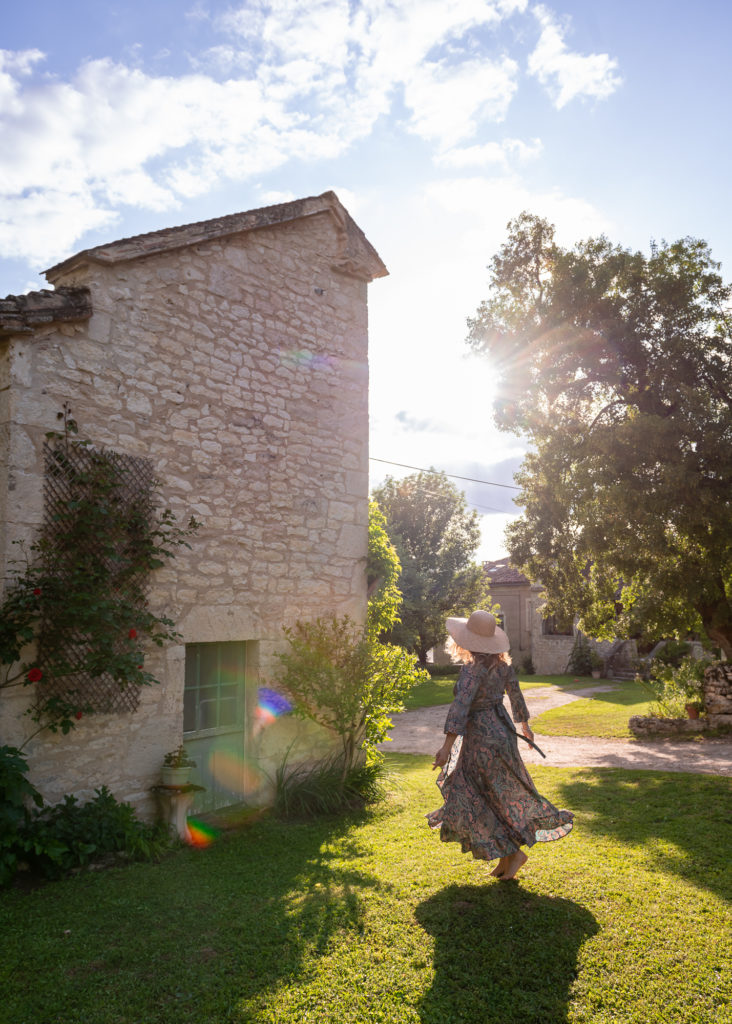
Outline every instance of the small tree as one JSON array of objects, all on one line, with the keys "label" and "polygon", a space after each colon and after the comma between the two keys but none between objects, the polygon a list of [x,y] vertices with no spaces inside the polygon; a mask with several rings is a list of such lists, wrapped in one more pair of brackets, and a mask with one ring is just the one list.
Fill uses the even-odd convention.
[{"label": "small tree", "polygon": [[285,630],[290,649],[279,656],[284,669],[279,681],[293,699],[298,712],[338,735],[342,746],[342,784],[365,748],[370,760],[380,760],[376,747],[384,740],[391,725],[390,714],[403,710],[402,698],[411,687],[427,678],[427,673],[417,668],[413,657],[401,647],[381,642],[378,635],[394,625],[401,596],[396,585],[400,562],[384,528],[384,518],[375,502],[370,507],[368,573],[370,597],[366,624],[362,626],[347,616],[327,615],[308,622],[298,621],[292,629]]},{"label": "small tree", "polygon": [[402,697],[415,683],[427,678],[427,674],[415,668],[414,659],[402,648],[383,644],[369,631],[347,616],[326,615],[309,622],[298,621],[293,628],[285,631],[289,644],[289,650],[279,656],[284,669],[279,681],[292,698],[299,713],[338,735],[342,745],[342,771],[344,780],[365,748],[371,758],[376,756],[376,746],[384,740],[391,724],[389,714],[403,709]]},{"label": "small tree", "polygon": [[426,664],[428,650],[445,641],[447,635],[445,623],[448,614],[468,614],[487,601],[488,582],[481,567],[473,562],[480,538],[477,512],[468,510],[464,495],[449,481],[444,473],[431,470],[410,475],[398,481],[390,477],[373,493],[385,517],[387,531],[400,559],[402,570],[399,585],[403,596],[398,619],[388,632],[389,639],[417,654],[420,664]]}]

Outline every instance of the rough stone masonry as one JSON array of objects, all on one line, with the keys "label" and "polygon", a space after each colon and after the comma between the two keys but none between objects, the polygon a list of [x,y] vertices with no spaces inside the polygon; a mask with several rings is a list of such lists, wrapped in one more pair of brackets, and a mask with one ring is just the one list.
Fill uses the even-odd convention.
[{"label": "rough stone masonry", "polygon": [[[184,637],[180,645],[149,655],[149,667],[163,682],[143,693],[139,711],[128,715],[99,715],[81,723],[70,737],[40,735],[27,746],[34,781],[49,801],[73,791],[84,798],[104,783],[119,797],[150,808],[149,787],[157,781],[162,754],[181,741],[185,644],[246,640],[248,665],[254,679],[268,679],[285,625],[332,611],[360,618],[365,613],[368,491],[367,283],[387,273],[383,262],[332,192],[315,197],[144,235],[81,252],[46,272],[55,291],[8,298],[0,303],[0,559],[6,572],[14,541],[30,541],[43,515],[42,440],[68,401],[82,436],[99,446],[152,459],[166,505],[185,521],[191,513],[203,523],[190,551],[183,550],[168,567],[155,573],[150,605],[172,618]],[[4,742],[19,743],[28,732],[27,692],[0,695]],[[281,748],[297,725],[283,722],[271,742]]]}]

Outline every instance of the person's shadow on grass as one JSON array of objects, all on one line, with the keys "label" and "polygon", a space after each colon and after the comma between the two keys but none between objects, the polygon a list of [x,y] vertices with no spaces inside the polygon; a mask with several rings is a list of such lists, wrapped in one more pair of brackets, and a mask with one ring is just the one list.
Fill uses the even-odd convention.
[{"label": "person's shadow on grass", "polygon": [[556,1024],[566,1021],[570,991],[577,972],[578,952],[584,941],[598,931],[597,921],[587,909],[567,899],[525,892],[516,882],[481,885],[450,885],[419,905],[415,914],[421,926],[435,938],[434,982],[421,1001],[420,1011],[422,1024]]}]

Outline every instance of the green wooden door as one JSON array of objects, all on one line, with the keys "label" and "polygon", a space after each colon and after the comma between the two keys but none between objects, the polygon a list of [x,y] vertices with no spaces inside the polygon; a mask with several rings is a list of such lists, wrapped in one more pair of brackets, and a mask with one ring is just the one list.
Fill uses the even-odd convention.
[{"label": "green wooden door", "polygon": [[251,784],[248,774],[246,740],[246,642],[225,642],[186,644],[184,707],[184,743],[197,765],[190,781],[205,787],[205,792],[197,794],[192,811],[209,811],[246,801]]}]

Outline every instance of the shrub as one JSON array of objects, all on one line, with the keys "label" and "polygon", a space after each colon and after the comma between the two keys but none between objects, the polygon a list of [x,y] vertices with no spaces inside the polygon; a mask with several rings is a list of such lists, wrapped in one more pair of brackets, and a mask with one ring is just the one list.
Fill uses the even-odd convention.
[{"label": "shrub", "polygon": [[689,643],[683,641],[673,640],[669,640],[663,646],[653,660],[662,664],[675,667],[679,666],[683,659],[687,658],[691,651],[691,647]]},{"label": "shrub", "polygon": [[429,664],[425,667],[427,672],[431,678],[438,678],[458,676],[463,665],[458,663],[441,665]]},{"label": "shrub", "polygon": [[703,681],[706,662],[687,656],[675,667],[655,658],[651,665],[648,679],[637,677],[638,681],[652,694],[655,701],[650,710],[653,715],[664,718],[674,718],[685,717],[685,706],[691,702],[701,709],[703,705]]},{"label": "shrub", "polygon": [[567,666],[567,673],[583,676],[587,676],[591,674],[592,668],[592,651],[588,638],[579,631],[576,636],[571,654]]},{"label": "shrub", "polygon": [[[139,821],[131,805],[116,800],[107,787],[102,786],[91,801],[81,805],[73,795],[67,795],[61,803],[43,809],[35,815],[27,831],[35,846],[27,858],[33,870],[44,877],[58,878],[72,871],[116,854],[131,860],[157,860],[169,845],[168,832],[161,826],[152,826]],[[54,849],[49,857],[48,848]]]},{"label": "shrub", "polygon": [[330,615],[308,622],[298,621],[292,629],[285,630],[290,650],[278,656],[284,668],[280,681],[282,686],[293,699],[296,712],[331,730],[339,736],[342,745],[340,760],[343,778],[357,762],[363,747],[376,755],[375,747],[384,740],[391,725],[389,714],[403,710],[402,697],[415,684],[426,680],[427,674],[416,666],[414,657],[400,647],[381,643],[368,627],[361,627],[348,617]]},{"label": "shrub", "polygon": [[31,803],[41,808],[43,804],[42,797],[26,777],[28,767],[25,758],[17,748],[3,745],[0,749],[0,886],[6,885],[14,877],[20,863],[33,848],[33,843],[27,832],[31,817]]},{"label": "shrub", "polygon": [[68,795],[57,806],[44,805],[41,795],[26,778],[28,767],[23,755],[13,747],[0,747],[0,886],[10,884],[22,866],[29,867],[36,876],[55,880],[75,870],[115,855],[128,860],[157,860],[170,845],[169,832],[162,826],[153,826],[140,822],[130,804],[118,802],[106,787],[96,790],[93,800],[81,805],[73,795]]}]

